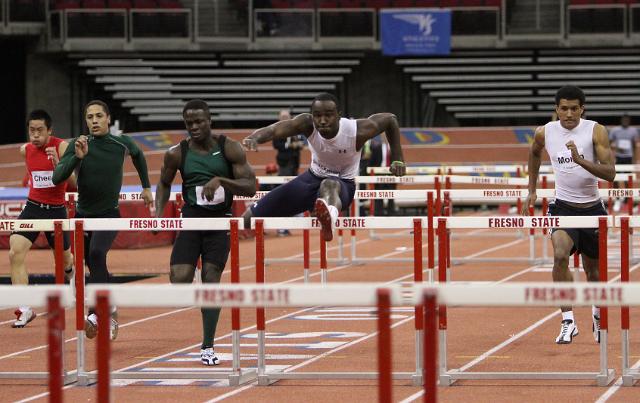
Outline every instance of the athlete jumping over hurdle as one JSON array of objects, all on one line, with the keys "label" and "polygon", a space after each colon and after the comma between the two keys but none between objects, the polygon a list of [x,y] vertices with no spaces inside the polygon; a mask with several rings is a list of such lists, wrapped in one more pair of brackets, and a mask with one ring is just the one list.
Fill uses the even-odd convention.
[{"label": "athlete jumping over hurdle", "polygon": [[311,105],[311,113],[303,113],[290,120],[283,120],[255,131],[243,140],[243,145],[249,150],[257,151],[258,144],[302,134],[306,136],[312,157],[310,169],[289,182],[274,189],[244,213],[245,225],[249,225],[251,217],[291,216],[307,211],[313,210],[322,228],[322,235],[325,241],[331,241],[333,237],[333,227],[340,211],[349,207],[355,194],[355,179],[359,171],[360,152],[366,141],[385,132],[390,143],[392,162],[389,171],[396,176],[403,176],[406,172],[400,141],[400,133],[396,116],[390,113],[377,113],[365,119],[349,119],[341,117],[338,100],[332,94],[322,93],[315,97]]},{"label": "athlete jumping over hurdle", "polygon": [[[573,86],[564,86],[557,91],[555,98],[558,119],[536,129],[530,150],[528,163],[529,179],[527,202],[524,204],[522,214],[527,215],[529,207],[534,205],[537,197],[536,188],[541,158],[542,150],[546,148],[556,178],[555,187],[556,197],[554,202],[550,203],[548,214],[552,216],[603,216],[607,214],[598,192],[598,178],[612,182],[616,174],[613,155],[610,148],[607,130],[597,122],[580,118],[585,110],[585,95],[580,88]],[[551,238],[554,251],[553,278],[554,282],[569,282],[574,279],[569,269],[569,256],[578,251],[582,256],[583,265],[588,281],[599,282],[598,259],[598,234],[596,229],[559,229],[553,229]],[[559,344],[567,344],[572,342],[572,338],[579,334],[571,306],[561,307],[562,315],[561,330],[555,341]],[[596,342],[600,343],[600,308],[592,306],[592,329]]]},{"label": "athlete jumping over hurdle", "polygon": [[[179,169],[182,179],[182,193],[185,204],[182,210],[182,217],[204,218],[213,217],[230,217],[233,195],[252,196],[256,193],[255,173],[247,162],[245,153],[239,143],[222,135],[211,133],[211,117],[208,104],[201,100],[191,100],[183,107],[183,119],[189,135],[188,139],[169,149],[165,154],[159,182],[156,189],[156,216],[161,217],[170,195],[171,185]],[[201,278],[203,283],[219,283],[230,251],[230,235],[228,231],[190,231],[180,231],[175,240],[170,260],[170,282],[175,283],[192,283],[198,258],[202,258],[202,269]],[[220,361],[215,355],[213,342],[221,308],[202,308],[203,340],[201,348],[201,362],[206,366],[219,365]]]},{"label": "athlete jumping over hurdle", "polygon": [[[17,219],[67,219],[67,214],[64,199],[67,182],[60,183],[56,185],[52,182],[53,171],[59,160],[59,156],[63,154],[67,148],[68,143],[59,138],[52,135],[52,120],[49,114],[43,110],[34,110],[29,115],[27,123],[29,142],[20,147],[20,154],[24,157],[29,178],[28,182],[29,192],[25,206]],[[40,232],[15,232],[10,235],[10,249],[9,254],[12,284],[28,285],[28,276],[25,264],[25,257],[38,236]],[[15,312],[17,319],[12,325],[13,328],[23,328],[37,316],[29,306],[21,306]],[[65,276],[67,280],[73,276],[73,257],[70,251],[69,233],[65,232],[63,238]],[[50,247],[54,249],[54,237],[52,232],[46,232],[45,236]],[[75,186],[75,176],[71,175],[68,181]]]}]

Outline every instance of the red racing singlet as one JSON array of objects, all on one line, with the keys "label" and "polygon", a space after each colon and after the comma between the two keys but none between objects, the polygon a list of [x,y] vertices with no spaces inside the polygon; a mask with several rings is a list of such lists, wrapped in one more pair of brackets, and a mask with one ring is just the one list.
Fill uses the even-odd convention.
[{"label": "red racing singlet", "polygon": [[29,191],[28,198],[34,201],[46,204],[57,205],[63,205],[65,200],[66,181],[56,186],[52,183],[52,178],[54,167],[53,163],[47,156],[45,149],[48,147],[55,147],[56,152],[58,152],[58,147],[63,140],[54,136],[50,136],[48,143],[44,146],[39,148],[30,143],[25,146],[25,157],[26,165],[29,177]]}]

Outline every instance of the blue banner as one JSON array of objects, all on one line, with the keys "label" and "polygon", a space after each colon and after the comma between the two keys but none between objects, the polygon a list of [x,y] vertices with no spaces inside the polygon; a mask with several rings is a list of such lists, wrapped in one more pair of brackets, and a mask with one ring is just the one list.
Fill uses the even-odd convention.
[{"label": "blue banner", "polygon": [[450,51],[451,27],[451,11],[447,9],[419,9],[399,11],[391,9],[383,9],[380,13],[380,22],[382,49],[383,54],[396,56],[401,55],[448,55]]}]

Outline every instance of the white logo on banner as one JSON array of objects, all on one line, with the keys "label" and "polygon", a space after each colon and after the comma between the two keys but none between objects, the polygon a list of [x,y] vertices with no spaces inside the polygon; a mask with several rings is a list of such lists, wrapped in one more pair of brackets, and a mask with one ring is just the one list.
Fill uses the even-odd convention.
[{"label": "white logo on banner", "polygon": [[394,15],[393,17],[409,23],[414,25],[418,25],[419,29],[423,36],[429,36],[432,32],[432,27],[436,20],[431,14],[402,14],[400,15]]}]

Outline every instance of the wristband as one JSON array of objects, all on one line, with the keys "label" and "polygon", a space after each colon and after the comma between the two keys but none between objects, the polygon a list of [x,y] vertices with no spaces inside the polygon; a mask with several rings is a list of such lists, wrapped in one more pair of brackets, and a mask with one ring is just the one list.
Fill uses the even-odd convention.
[{"label": "wristband", "polygon": [[406,164],[402,161],[396,160],[397,161],[393,161],[392,164],[392,165],[395,164],[404,165]]}]

